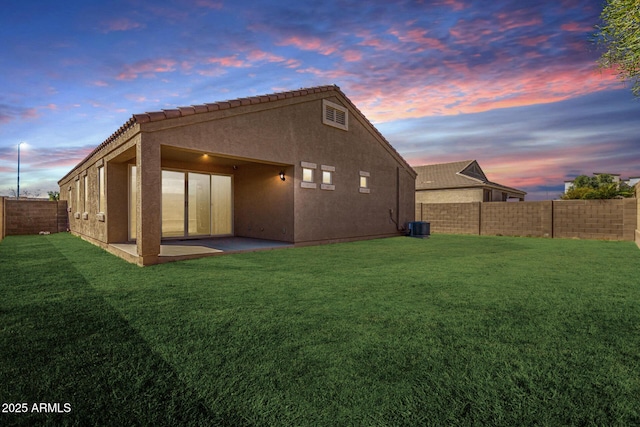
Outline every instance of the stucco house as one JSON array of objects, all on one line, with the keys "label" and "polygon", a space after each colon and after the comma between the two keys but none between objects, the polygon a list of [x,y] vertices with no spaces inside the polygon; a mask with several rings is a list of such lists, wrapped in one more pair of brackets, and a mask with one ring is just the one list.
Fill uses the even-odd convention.
[{"label": "stucco house", "polygon": [[476,160],[465,160],[465,161],[419,166],[413,168],[417,172],[416,185],[416,203],[446,203],[469,202],[487,202],[515,200],[524,201],[527,192],[489,181],[485,174]]},{"label": "stucco house", "polygon": [[[161,254],[161,245],[172,240],[213,239],[222,236],[261,239],[305,245],[376,238],[402,234],[406,223],[413,220],[415,199],[415,172],[401,156],[337,86],[330,85],[134,115],[59,181],[61,199],[68,202],[70,232],[142,266],[176,259]],[[122,250],[124,243],[134,250]]]}]

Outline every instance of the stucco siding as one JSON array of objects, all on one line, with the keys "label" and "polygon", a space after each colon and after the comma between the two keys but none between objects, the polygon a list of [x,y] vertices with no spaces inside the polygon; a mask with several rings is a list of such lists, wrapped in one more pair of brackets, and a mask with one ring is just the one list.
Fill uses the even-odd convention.
[{"label": "stucco siding", "polygon": [[294,241],[294,222],[293,185],[281,181],[278,175],[281,170],[292,179],[293,167],[283,168],[271,165],[256,164],[239,167],[234,176],[234,234],[238,236],[292,242]]},{"label": "stucco siding", "polygon": [[[405,224],[413,219],[415,202],[415,173],[398,154],[338,89],[256,104],[246,99],[233,101],[237,108],[221,103],[206,112],[172,118],[174,113],[149,113],[149,119],[126,127],[121,134],[83,162],[60,181],[61,197],[70,199],[70,227],[73,232],[105,244],[127,241],[131,212],[135,212],[135,232],[138,255],[143,258],[142,264],[154,264],[159,253],[162,223],[162,170],[231,175],[233,184],[233,235],[305,244],[397,235]],[[323,123],[323,98],[348,109],[348,131]],[[106,212],[98,216],[98,168],[101,164],[105,167],[107,195]],[[315,164],[315,188],[302,184],[302,164]],[[136,166],[136,184],[137,202],[130,208],[129,191],[130,168]],[[84,201],[83,176],[88,178],[87,207],[79,210],[76,200],[78,191]],[[332,173],[333,183],[327,186],[322,183],[322,169]],[[368,174],[369,188],[365,192],[360,190],[360,175]],[[285,172],[285,181],[280,179],[279,172]],[[80,188],[75,185],[79,178]]]}]

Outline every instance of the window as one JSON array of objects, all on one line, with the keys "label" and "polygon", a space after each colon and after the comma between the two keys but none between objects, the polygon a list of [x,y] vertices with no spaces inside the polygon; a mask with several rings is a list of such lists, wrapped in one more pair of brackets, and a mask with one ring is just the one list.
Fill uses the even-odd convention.
[{"label": "window", "polygon": [[105,182],[104,167],[98,167],[98,212],[103,213],[105,209]]},{"label": "window", "polygon": [[329,171],[323,171],[322,174],[322,184],[326,184],[330,185],[333,184],[333,172]]},{"label": "window", "polygon": [[327,125],[341,129],[347,131],[348,129],[348,109],[340,105],[327,100],[323,98],[323,123]]},{"label": "window", "polygon": [[317,184],[315,182],[315,169],[317,168],[317,164],[303,161],[301,162],[302,170],[302,177],[301,188],[308,188],[313,189],[317,188]]},{"label": "window", "polygon": [[67,200],[69,204],[68,208],[68,212],[72,212],[72,205],[73,201],[72,196],[72,186],[69,186],[68,189],[68,196]]},{"label": "window", "polygon": [[[80,199],[81,201],[80,194],[80,178],[79,175],[76,179],[76,213],[78,213],[80,208]],[[78,217],[79,217],[79,215],[75,216]]]},{"label": "window", "polygon": [[307,168],[303,168],[303,182],[314,182],[313,174],[314,170],[312,169]]},{"label": "window", "polygon": [[83,177],[83,212],[83,219],[88,219],[87,207],[88,203],[88,176],[85,174]]},{"label": "window", "polygon": [[369,183],[370,176],[370,172],[360,171],[359,176],[360,174],[359,183],[359,192],[362,193],[370,193],[370,187],[369,189],[370,181]]},{"label": "window", "polygon": [[87,175],[83,175],[83,212],[87,212],[88,189],[88,179]]},{"label": "window", "polygon": [[322,176],[321,177],[321,190],[335,190],[334,177],[335,167],[325,165],[321,165]]}]

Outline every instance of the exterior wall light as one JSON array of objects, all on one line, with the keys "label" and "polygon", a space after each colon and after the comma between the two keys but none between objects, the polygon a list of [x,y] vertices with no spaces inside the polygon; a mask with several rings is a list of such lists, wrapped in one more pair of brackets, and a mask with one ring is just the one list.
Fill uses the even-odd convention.
[{"label": "exterior wall light", "polygon": [[285,173],[284,171],[280,171],[279,176],[282,181],[285,181],[286,177],[285,179]]}]

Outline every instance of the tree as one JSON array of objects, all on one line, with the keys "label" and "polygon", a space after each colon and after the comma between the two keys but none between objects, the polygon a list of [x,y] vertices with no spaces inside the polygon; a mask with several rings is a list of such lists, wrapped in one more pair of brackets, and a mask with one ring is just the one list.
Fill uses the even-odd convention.
[{"label": "tree", "polygon": [[48,191],[48,196],[50,201],[58,201],[60,197],[60,195],[58,191]]},{"label": "tree", "polygon": [[607,0],[600,16],[603,25],[597,25],[594,37],[596,43],[605,47],[605,51],[599,60],[600,68],[615,68],[621,80],[628,80],[632,82],[632,91],[635,97],[640,97],[640,3],[636,0]]},{"label": "tree", "polygon": [[566,200],[573,199],[608,199],[626,197],[633,197],[634,193],[634,188],[624,183],[616,183],[612,175],[606,174],[600,174],[592,177],[581,175],[575,178],[573,183],[567,191],[561,198]]}]

